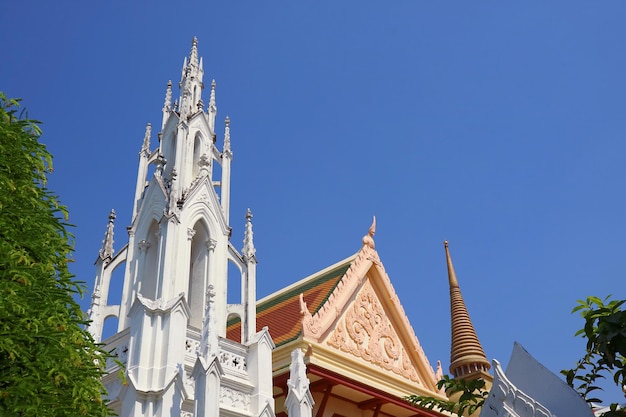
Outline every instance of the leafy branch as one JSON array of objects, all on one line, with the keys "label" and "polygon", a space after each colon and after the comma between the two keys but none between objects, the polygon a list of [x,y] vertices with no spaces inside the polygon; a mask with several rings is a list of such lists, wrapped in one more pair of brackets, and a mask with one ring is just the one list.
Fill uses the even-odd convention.
[{"label": "leafy branch", "polygon": [[475,379],[471,380],[455,379],[445,374],[442,379],[436,384],[439,390],[444,389],[450,400],[442,400],[438,398],[427,396],[412,395],[404,398],[412,404],[431,410],[436,409],[443,411],[447,411],[459,415],[471,415],[482,407],[488,395],[484,379]]},{"label": "leafy branch", "polygon": [[[578,300],[578,305],[573,309],[572,314],[578,312],[585,321],[584,327],[576,332],[576,336],[581,336],[587,339],[586,352],[573,369],[562,370],[561,374],[565,376],[567,383],[572,387],[589,403],[601,403],[602,401],[594,396],[596,391],[603,389],[598,386],[598,381],[610,376],[618,387],[624,387],[626,383],[626,375],[624,369],[626,353],[626,311],[621,309],[626,300],[612,300],[610,295],[603,300],[598,297],[591,296],[583,300]],[[611,417],[626,416],[626,411],[618,408],[618,404],[613,403],[603,417]]]}]

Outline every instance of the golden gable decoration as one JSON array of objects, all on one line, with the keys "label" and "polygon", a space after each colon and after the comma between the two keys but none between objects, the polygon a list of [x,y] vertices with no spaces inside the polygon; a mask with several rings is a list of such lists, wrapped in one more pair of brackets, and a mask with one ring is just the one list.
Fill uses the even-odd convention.
[{"label": "golden gable decoration", "polygon": [[347,310],[345,316],[339,320],[335,329],[327,341],[328,345],[352,354],[378,366],[419,383],[418,376],[409,357],[385,312],[371,284],[367,280],[356,298]]}]

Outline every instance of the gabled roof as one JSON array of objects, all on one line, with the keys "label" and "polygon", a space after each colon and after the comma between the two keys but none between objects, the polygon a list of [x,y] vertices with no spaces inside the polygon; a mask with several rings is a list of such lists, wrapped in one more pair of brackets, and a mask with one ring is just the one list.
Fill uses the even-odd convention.
[{"label": "gabled roof", "polygon": [[[270,295],[257,302],[257,331],[266,326],[269,327],[272,338],[277,347],[293,341],[302,335],[302,316],[300,302],[301,293],[304,300],[314,313],[318,311],[326,301],[350,266],[355,256],[352,256],[297,282]],[[240,324],[238,319],[229,323],[227,335],[228,339],[237,339],[240,332]]]},{"label": "gabled roof", "polygon": [[[387,392],[398,397],[414,393],[446,398],[436,387],[437,377],[426,357],[379,257],[374,247],[375,222],[363,240],[363,246],[356,254],[271,295],[257,302],[257,329],[268,327],[277,348],[273,360],[274,374],[278,375],[288,370],[291,350],[297,348],[307,351],[305,358],[307,365],[321,367],[344,377]],[[240,323],[232,322],[228,329],[228,337],[238,335]]]}]

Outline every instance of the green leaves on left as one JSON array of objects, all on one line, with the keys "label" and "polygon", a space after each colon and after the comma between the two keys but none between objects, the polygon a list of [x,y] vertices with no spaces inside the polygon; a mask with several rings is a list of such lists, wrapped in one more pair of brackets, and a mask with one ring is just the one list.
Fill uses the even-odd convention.
[{"label": "green leaves on left", "polygon": [[27,118],[19,106],[19,100],[10,99],[0,92],[0,416],[72,417],[77,416],[107,416],[113,413],[102,400],[105,390],[100,380],[108,353],[101,349],[86,330],[86,321],[74,296],[82,291],[81,284],[74,280],[68,268],[72,253],[72,236],[67,229],[67,210],[46,186],[46,176],[52,171],[52,157],[39,140],[41,133],[38,122]]}]

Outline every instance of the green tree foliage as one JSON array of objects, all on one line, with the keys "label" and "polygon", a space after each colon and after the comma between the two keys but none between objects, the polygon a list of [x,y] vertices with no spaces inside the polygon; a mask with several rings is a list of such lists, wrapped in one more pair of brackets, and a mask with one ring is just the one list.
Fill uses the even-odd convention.
[{"label": "green tree foliage", "polygon": [[[578,300],[578,305],[573,309],[572,314],[578,312],[585,321],[584,327],[575,334],[587,339],[585,355],[578,361],[575,368],[561,371],[566,378],[567,383],[579,392],[589,403],[601,403],[601,400],[595,397],[596,392],[602,389],[597,384],[603,378],[610,377],[620,389],[626,384],[626,376],[624,368],[626,361],[626,311],[622,309],[626,300],[611,300],[610,296],[602,300],[597,297],[591,296],[584,300]],[[618,409],[617,404],[611,404],[608,412],[602,415],[606,417],[626,416],[626,410]]]},{"label": "green tree foliage", "polygon": [[442,400],[435,397],[412,395],[405,398],[414,405],[429,409],[435,409],[452,413],[456,415],[471,415],[482,407],[488,395],[484,380],[479,378],[472,380],[455,379],[445,374],[437,384],[438,389],[444,388],[445,391],[450,400]]},{"label": "green tree foliage", "polygon": [[52,169],[51,156],[39,139],[41,132],[38,121],[28,120],[19,109],[19,100],[10,100],[0,92],[0,416],[106,416],[112,414],[102,399],[105,389],[100,381],[105,361],[109,355],[100,348],[85,329],[86,322],[80,307],[73,297],[81,292],[81,284],[73,280],[67,266],[72,252],[72,236],[66,229],[67,210],[58,203],[57,197],[46,188],[46,176]]}]

